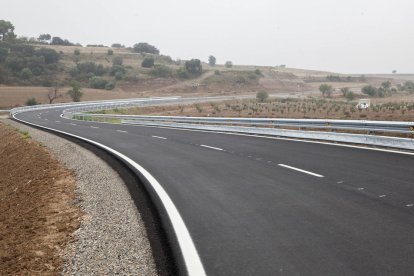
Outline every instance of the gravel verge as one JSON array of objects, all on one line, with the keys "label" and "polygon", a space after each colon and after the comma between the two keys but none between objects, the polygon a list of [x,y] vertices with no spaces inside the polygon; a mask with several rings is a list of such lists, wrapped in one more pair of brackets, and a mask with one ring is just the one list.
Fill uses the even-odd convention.
[{"label": "gravel verge", "polygon": [[158,275],[150,245],[142,217],[138,211],[121,177],[108,164],[91,152],[72,142],[54,135],[11,120],[7,118],[4,122],[22,130],[29,132],[32,138],[46,146],[65,167],[74,171],[77,185],[76,196],[78,203],[85,214],[80,227],[74,234],[75,239],[67,247],[63,256],[64,260],[63,275],[83,275],[87,274],[112,275],[116,274],[127,275]]}]

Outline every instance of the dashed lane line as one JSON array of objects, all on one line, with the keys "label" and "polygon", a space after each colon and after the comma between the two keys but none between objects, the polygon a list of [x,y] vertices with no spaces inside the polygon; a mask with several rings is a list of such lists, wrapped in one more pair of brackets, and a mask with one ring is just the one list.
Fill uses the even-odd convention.
[{"label": "dashed lane line", "polygon": [[318,174],[308,171],[298,168],[290,166],[283,164],[278,164],[279,166],[290,169],[301,172],[307,174],[317,177],[322,178],[325,176]]},{"label": "dashed lane line", "polygon": [[220,151],[223,151],[223,149],[219,148],[206,145],[199,145],[202,147],[208,148]]}]

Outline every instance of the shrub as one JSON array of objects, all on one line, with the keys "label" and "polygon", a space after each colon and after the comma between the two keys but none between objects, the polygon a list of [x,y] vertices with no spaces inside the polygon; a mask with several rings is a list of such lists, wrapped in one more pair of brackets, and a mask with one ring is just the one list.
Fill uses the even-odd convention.
[{"label": "shrub", "polygon": [[112,49],[108,49],[107,54],[108,55],[110,56],[114,54],[112,53],[114,53]]},{"label": "shrub", "polygon": [[28,106],[30,106],[37,105],[38,103],[34,97],[30,98],[28,98],[25,104]]},{"label": "shrub", "polygon": [[263,91],[261,91],[257,93],[256,96],[257,100],[261,102],[263,102],[267,100],[269,96],[267,92]]},{"label": "shrub", "polygon": [[141,66],[144,68],[150,68],[154,67],[154,58],[152,57],[147,57],[142,61]]},{"label": "shrub", "polygon": [[371,85],[367,85],[362,88],[362,93],[363,93],[372,97],[377,95],[378,93],[378,89],[375,87]]},{"label": "shrub", "polygon": [[108,83],[108,81],[100,77],[92,77],[90,80],[90,84],[89,84],[91,88],[101,89],[105,89],[105,88]]},{"label": "shrub", "polygon": [[182,79],[186,79],[190,77],[186,69],[184,68],[181,68],[177,69],[177,76]]},{"label": "shrub", "polygon": [[124,75],[122,72],[116,72],[115,75],[115,79],[118,80],[122,80]]},{"label": "shrub", "polygon": [[112,61],[113,65],[122,65],[123,63],[123,58],[119,56],[115,56],[117,57],[114,57]]},{"label": "shrub", "polygon": [[32,71],[28,68],[23,68],[21,71],[20,75],[21,77],[22,78],[26,80],[31,78],[33,75]]},{"label": "shrub", "polygon": [[74,55],[79,56],[80,54],[80,50],[79,49],[75,49],[74,51]]},{"label": "shrub", "polygon": [[118,73],[125,74],[126,72],[126,70],[124,66],[120,65],[113,65],[110,70],[110,75],[114,76]]},{"label": "shrub", "polygon": [[150,74],[157,77],[170,77],[172,75],[172,71],[170,67],[163,65],[155,65],[153,69],[151,70]]},{"label": "shrub", "polygon": [[133,46],[133,51],[137,53],[147,53],[154,54],[158,55],[160,51],[154,46],[144,42],[145,43],[138,43]]},{"label": "shrub", "polygon": [[228,68],[232,68],[233,67],[233,63],[230,61],[226,61],[225,63],[225,67]]},{"label": "shrub", "polygon": [[219,70],[215,70],[214,74],[216,75],[220,75],[220,71]]},{"label": "shrub", "polygon": [[114,82],[110,82],[106,84],[105,87],[106,90],[113,90],[115,87],[115,83]]},{"label": "shrub", "polygon": [[75,81],[72,81],[70,84],[71,88],[67,93],[71,98],[73,101],[74,102],[79,102],[83,94],[81,91],[81,87],[79,83]]},{"label": "shrub", "polygon": [[208,62],[210,66],[215,66],[216,62],[216,58],[214,56],[210,55],[209,58]]},{"label": "shrub", "polygon": [[188,72],[189,73],[195,75],[200,75],[202,72],[202,68],[201,61],[198,59],[192,59],[190,60],[185,62],[185,67]]},{"label": "shrub", "polygon": [[325,98],[326,96],[329,97],[331,96],[333,89],[331,85],[325,84],[321,84],[319,88],[319,89],[322,93],[322,94]]}]

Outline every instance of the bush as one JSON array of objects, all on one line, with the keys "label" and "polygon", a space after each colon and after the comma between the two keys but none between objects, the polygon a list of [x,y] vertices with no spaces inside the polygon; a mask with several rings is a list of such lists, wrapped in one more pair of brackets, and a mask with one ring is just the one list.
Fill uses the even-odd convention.
[{"label": "bush", "polygon": [[71,98],[73,102],[78,102],[80,101],[83,94],[81,91],[81,87],[79,83],[75,81],[72,81],[70,84],[71,88],[67,93]]},{"label": "bush", "polygon": [[188,72],[189,73],[195,75],[201,75],[202,73],[202,68],[201,61],[198,59],[192,59],[190,60],[185,62],[185,67]]},{"label": "bush", "polygon": [[20,74],[21,78],[26,79],[24,80],[30,79],[33,75],[32,71],[28,68],[23,68],[25,69],[22,69]]},{"label": "bush", "polygon": [[186,79],[190,77],[186,69],[184,68],[181,68],[177,69],[177,76],[182,79]]},{"label": "bush", "polygon": [[233,64],[231,61],[226,61],[225,66],[227,68],[232,68]]},{"label": "bush", "polygon": [[152,57],[147,57],[142,61],[141,66],[144,68],[150,68],[154,67],[154,58]]},{"label": "bush", "polygon": [[105,90],[113,90],[115,87],[115,83],[114,82],[110,82],[105,85]]},{"label": "bush", "polygon": [[79,56],[80,54],[80,50],[79,49],[75,49],[74,51],[74,55]]},{"label": "bush", "polygon": [[125,46],[119,43],[115,43],[111,45],[111,47],[116,48],[124,48]]},{"label": "bush", "polygon": [[119,56],[115,56],[117,57],[114,57],[112,61],[113,65],[122,65],[123,63],[123,58]]},{"label": "bush", "polygon": [[155,65],[153,69],[151,70],[150,74],[157,77],[170,77],[172,75],[172,71],[170,67],[163,65]]},{"label": "bush", "polygon": [[262,76],[262,73],[260,69],[255,69],[255,74],[259,76]]},{"label": "bush", "polygon": [[115,75],[115,79],[118,80],[122,80],[124,75],[122,72],[116,72]]},{"label": "bush", "polygon": [[378,93],[378,89],[375,87],[371,85],[367,85],[362,88],[362,93],[363,93],[372,97],[376,96]]},{"label": "bush", "polygon": [[110,56],[114,54],[112,53],[114,53],[112,49],[108,49],[107,54],[108,55]]},{"label": "bush", "polygon": [[120,65],[113,65],[110,70],[110,75],[114,76],[118,73],[125,74],[126,72],[126,70],[124,66]]},{"label": "bush", "polygon": [[105,88],[108,83],[108,81],[100,77],[92,77],[89,84],[91,88],[101,89],[105,89]]},{"label": "bush", "polygon": [[319,88],[319,89],[322,93],[322,94],[325,98],[326,96],[329,97],[331,96],[333,89],[331,85],[325,84],[321,84]]},{"label": "bush", "polygon": [[137,53],[147,53],[154,54],[158,55],[160,51],[154,46],[147,43],[138,43],[133,46],[133,51]]},{"label": "bush", "polygon": [[28,106],[31,106],[38,105],[38,103],[34,97],[30,98],[28,98],[25,104]]},{"label": "bush", "polygon": [[261,102],[263,102],[267,100],[269,96],[267,92],[263,91],[261,91],[257,93],[256,96],[257,100]]},{"label": "bush", "polygon": [[219,70],[215,70],[214,73],[216,75],[220,75],[220,71]]}]

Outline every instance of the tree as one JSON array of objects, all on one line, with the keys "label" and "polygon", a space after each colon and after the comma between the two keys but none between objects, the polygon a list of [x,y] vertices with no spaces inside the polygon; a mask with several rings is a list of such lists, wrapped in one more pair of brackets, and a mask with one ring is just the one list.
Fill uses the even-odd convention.
[{"label": "tree", "polygon": [[355,95],[352,91],[348,91],[350,92],[346,93],[345,98],[348,100],[346,101],[351,101],[355,99]]},{"label": "tree", "polygon": [[323,93],[321,94],[325,97],[330,97],[332,93],[333,89],[331,85],[325,84],[321,84],[319,88],[319,90]]},{"label": "tree", "polygon": [[347,87],[344,87],[339,90],[342,92],[342,93],[345,98],[346,96],[350,91],[351,90]]},{"label": "tree", "polygon": [[158,55],[160,52],[156,47],[147,43],[143,42],[139,43],[138,43],[133,46],[133,51],[137,53],[148,53]]},{"label": "tree", "polygon": [[209,61],[208,61],[210,66],[215,66],[216,62],[216,58],[214,56],[210,55],[209,57]]},{"label": "tree", "polygon": [[34,97],[30,98],[28,98],[26,102],[26,105],[29,106],[37,105],[38,103]]},{"label": "tree", "polygon": [[97,76],[90,78],[90,87],[92,88],[101,89],[105,89],[106,84],[107,86],[108,81],[100,77],[95,77]]},{"label": "tree", "polygon": [[51,35],[49,34],[40,34],[38,38],[39,41],[46,42],[50,40],[51,40]]},{"label": "tree", "polygon": [[141,64],[142,67],[147,68],[152,68],[154,65],[154,58],[152,57],[148,57],[144,58],[144,59]]},{"label": "tree", "polygon": [[123,64],[123,58],[120,56],[115,56],[112,60],[113,65],[119,65],[119,66]]},{"label": "tree", "polygon": [[3,41],[10,39],[15,38],[14,29],[14,27],[12,23],[8,21],[2,20],[0,20],[0,36]]},{"label": "tree", "polygon": [[60,58],[60,54],[56,51],[52,49],[44,48],[38,49],[35,53],[36,56],[43,56],[45,61],[45,64],[53,64],[58,62]]},{"label": "tree", "polygon": [[233,64],[231,61],[226,61],[225,63],[225,67],[228,68],[232,68]]},{"label": "tree", "polygon": [[202,72],[202,68],[201,61],[198,59],[191,59],[190,61],[186,61],[185,63],[185,67],[187,71],[191,74],[196,75],[200,75]]},{"label": "tree", "polygon": [[81,98],[83,94],[81,91],[81,87],[79,83],[75,81],[72,81],[70,84],[71,88],[67,93],[71,98],[73,102],[80,102]]},{"label": "tree", "polygon": [[54,87],[49,88],[49,90],[47,95],[48,101],[49,99],[49,104],[52,104],[54,100],[58,99],[59,98],[63,96],[59,93],[59,91],[60,87],[56,84],[55,83]]},{"label": "tree", "polygon": [[256,96],[257,100],[261,102],[263,102],[267,100],[269,96],[267,92],[263,91],[261,91],[257,93]]},{"label": "tree", "polygon": [[116,48],[124,48],[125,46],[119,43],[115,43],[111,45],[111,47]]},{"label": "tree", "polygon": [[32,69],[25,67],[27,68],[24,68],[22,69],[20,74],[21,78],[26,80],[30,79],[33,75],[32,71],[30,70]]},{"label": "tree", "polygon": [[361,92],[372,97],[377,95],[378,93],[378,89],[375,87],[371,85],[367,85],[363,87],[361,91],[363,91]]}]

